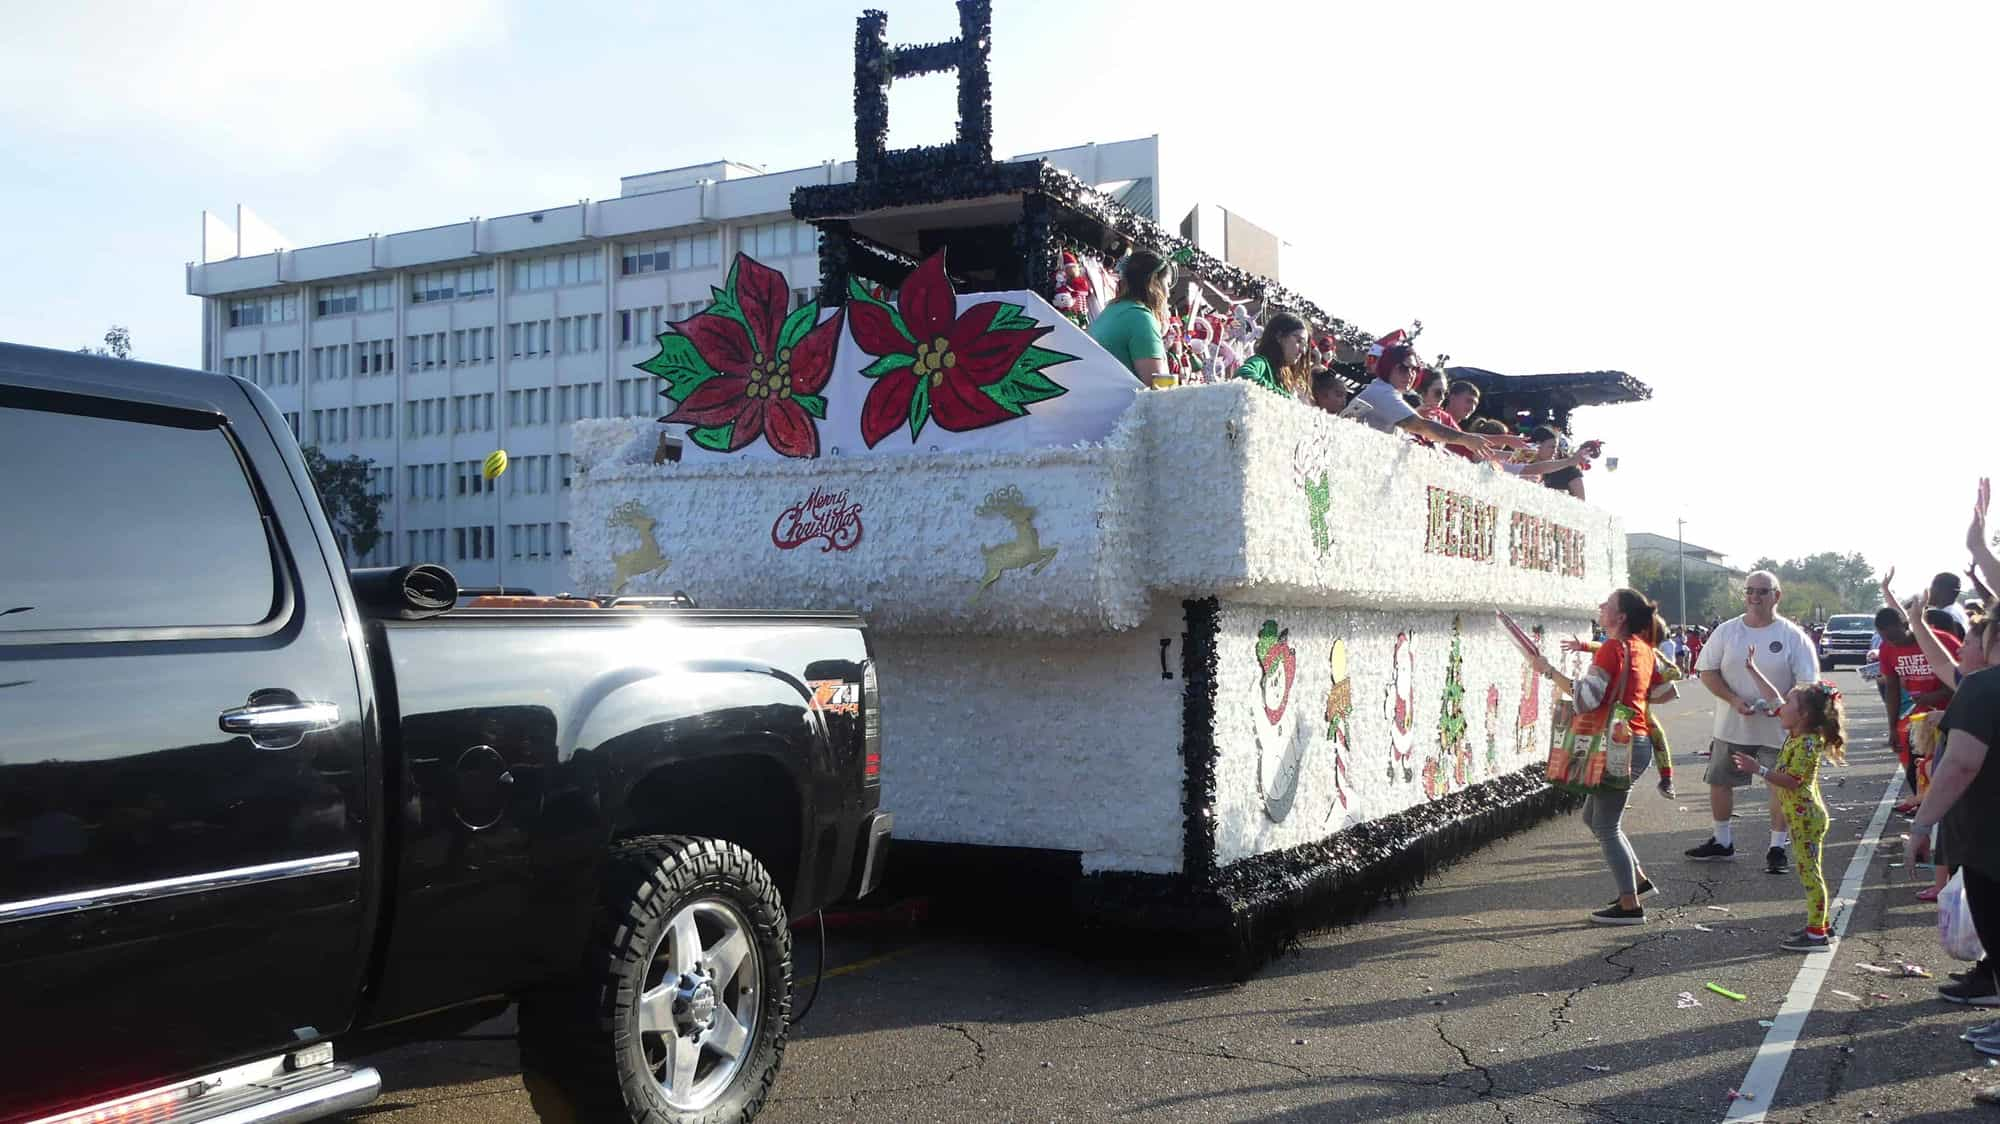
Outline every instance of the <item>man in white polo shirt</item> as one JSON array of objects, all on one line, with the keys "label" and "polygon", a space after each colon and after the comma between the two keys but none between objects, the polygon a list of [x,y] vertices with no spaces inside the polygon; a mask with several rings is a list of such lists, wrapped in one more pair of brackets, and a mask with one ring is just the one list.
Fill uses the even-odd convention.
[{"label": "man in white polo shirt", "polygon": [[[1753,651],[1757,667],[1781,693],[1819,678],[1815,647],[1804,630],[1776,613],[1783,591],[1777,575],[1761,570],[1747,576],[1745,590],[1745,613],[1718,626],[1701,650],[1695,667],[1704,686],[1726,705],[1717,709],[1713,730],[1712,754],[1705,778],[1710,787],[1713,834],[1708,841],[1685,852],[1694,861],[1731,861],[1734,857],[1732,820],[1734,789],[1750,785],[1754,775],[1736,770],[1731,757],[1736,751],[1755,757],[1764,768],[1774,768],[1786,734],[1775,714],[1751,705],[1762,696],[1745,664]],[[1773,798],[1770,809],[1772,840],[1766,855],[1766,870],[1772,873],[1786,872],[1789,837],[1780,800]]]}]

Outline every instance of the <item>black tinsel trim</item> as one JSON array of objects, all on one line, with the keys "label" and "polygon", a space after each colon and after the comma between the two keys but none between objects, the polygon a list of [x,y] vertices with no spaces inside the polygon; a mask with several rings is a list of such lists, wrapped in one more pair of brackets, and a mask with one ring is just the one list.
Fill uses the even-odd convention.
[{"label": "black tinsel trim", "polygon": [[1110,873],[1086,876],[1078,886],[1079,909],[1095,924],[1125,933],[1176,932],[1225,960],[1235,974],[1245,975],[1287,948],[1300,934],[1354,923],[1388,898],[1406,896],[1431,874],[1480,846],[1576,808],[1578,799],[1549,787],[1538,765],[1399,813],[1342,831],[1325,840],[1232,863],[1208,886],[1185,877]]},{"label": "black tinsel trim", "polygon": [[852,268],[850,258],[852,241],[849,223],[843,220],[827,220],[817,224],[820,233],[819,244],[820,273],[819,302],[821,308],[844,308],[848,293],[848,281]]},{"label": "black tinsel trim", "polygon": [[[887,14],[870,8],[857,20],[854,89],[857,181],[869,183],[940,162],[980,166],[991,162],[990,0],[958,0],[960,37],[949,41],[891,48],[887,43]],[[895,79],[956,70],[958,77],[958,121],[953,144],[891,151],[887,146],[889,122],[888,89]]]},{"label": "black tinsel trim", "polygon": [[891,54],[890,71],[895,80],[957,70],[961,55],[957,40],[897,48]]},{"label": "black tinsel trim", "polygon": [[1183,817],[1183,876],[1194,885],[1208,887],[1217,876],[1215,849],[1216,763],[1219,751],[1213,738],[1218,679],[1220,611],[1218,598],[1184,601],[1186,624],[1182,645],[1183,706],[1181,754],[1184,768]]},{"label": "black tinsel trim", "polygon": [[1053,297],[1053,262],[1059,260],[1059,233],[1113,260],[1138,247],[1178,260],[1182,269],[1236,299],[1254,301],[1258,311],[1280,308],[1292,311],[1351,346],[1364,349],[1374,338],[1275,281],[1239,268],[1199,250],[1192,243],[1043,161],[965,163],[956,144],[881,153],[874,176],[859,176],[854,183],[799,186],[792,195],[791,212],[801,220],[819,223],[883,210],[1006,195],[1023,196],[1023,228],[1017,235],[1028,279],[1045,297]]}]

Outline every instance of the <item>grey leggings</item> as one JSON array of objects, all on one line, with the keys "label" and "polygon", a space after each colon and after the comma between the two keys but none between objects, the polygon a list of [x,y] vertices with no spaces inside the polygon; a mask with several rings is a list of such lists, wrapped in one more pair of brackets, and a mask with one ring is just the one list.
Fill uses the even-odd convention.
[{"label": "grey leggings", "polygon": [[[1622,817],[1630,794],[1630,790],[1607,794],[1593,794],[1586,798],[1582,812],[1584,821],[1598,840],[1621,895],[1636,895],[1638,860],[1622,827]],[[1652,742],[1648,737],[1637,737],[1633,744],[1632,778],[1634,787],[1639,784],[1641,775],[1650,767],[1654,753]]]}]

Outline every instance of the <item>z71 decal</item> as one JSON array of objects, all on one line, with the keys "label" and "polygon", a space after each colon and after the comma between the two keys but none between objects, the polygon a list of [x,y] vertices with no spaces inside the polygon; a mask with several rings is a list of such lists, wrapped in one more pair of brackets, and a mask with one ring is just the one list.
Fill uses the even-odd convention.
[{"label": "z71 decal", "polygon": [[807,682],[813,691],[811,703],[812,709],[824,713],[856,717],[859,713],[861,688],[859,684],[838,680],[812,680]]}]

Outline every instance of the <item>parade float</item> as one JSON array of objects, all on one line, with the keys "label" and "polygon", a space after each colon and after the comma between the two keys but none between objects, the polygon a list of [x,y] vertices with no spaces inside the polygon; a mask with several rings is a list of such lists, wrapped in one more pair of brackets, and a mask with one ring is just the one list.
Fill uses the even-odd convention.
[{"label": "parade float", "polygon": [[[1598,600],[1626,578],[1624,535],[1614,517],[1560,493],[1233,381],[1146,390],[1078,326],[1087,299],[1067,265],[1143,246],[1179,260],[1188,296],[1215,291],[1234,308],[1291,308],[1348,349],[1368,339],[1298,296],[1223,264],[1039,162],[993,163],[988,146],[985,0],[960,0],[960,40],[890,50],[880,12],[863,15],[856,44],[856,182],[799,189],[793,211],[821,229],[822,299],[792,310],[783,277],[740,255],[708,309],[668,331],[643,368],[660,378],[664,417],[577,422],[572,579],[576,588],[636,594],[687,591],[704,605],[859,609],[870,623],[885,724],[882,804],[896,813],[898,871],[966,886],[970,870],[1050,880],[1088,918],[1217,938],[1250,961],[1294,931],[1342,919],[1477,843],[1540,819],[1564,804],[1541,777],[1555,700],[1493,618],[1502,607],[1544,641],[1588,632]],[[960,73],[960,137],[941,148],[889,152],[883,91],[890,79],[938,69]],[[982,891],[1007,894],[1008,879],[980,877]]]}]

